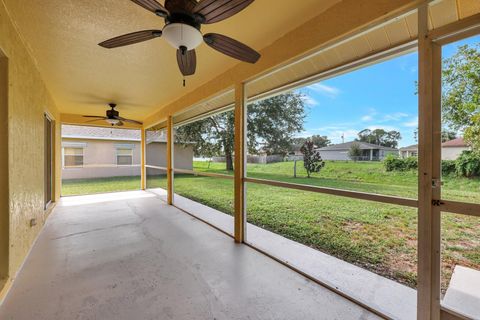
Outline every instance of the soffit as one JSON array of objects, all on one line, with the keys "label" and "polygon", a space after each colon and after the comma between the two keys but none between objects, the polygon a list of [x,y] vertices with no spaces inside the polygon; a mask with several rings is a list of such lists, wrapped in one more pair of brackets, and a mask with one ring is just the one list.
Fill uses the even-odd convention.
[{"label": "soffit", "polygon": [[[339,67],[348,64],[402,45],[408,51],[416,47],[404,45],[416,40],[418,32],[418,16],[416,10],[394,19],[345,41],[323,49],[309,56],[287,66],[278,69],[273,72],[251,81],[247,86],[247,94],[249,98],[264,98],[281,91],[290,90],[339,74],[339,72],[326,72],[330,70],[337,71]],[[433,2],[429,8],[429,29],[435,29],[480,12],[480,0],[444,0]],[[369,65],[358,63],[352,68],[345,68],[344,72]],[[392,53],[382,56],[379,60],[391,58],[396,55]],[[374,59],[369,63],[380,61]],[[403,52],[399,50],[396,54]]]}]

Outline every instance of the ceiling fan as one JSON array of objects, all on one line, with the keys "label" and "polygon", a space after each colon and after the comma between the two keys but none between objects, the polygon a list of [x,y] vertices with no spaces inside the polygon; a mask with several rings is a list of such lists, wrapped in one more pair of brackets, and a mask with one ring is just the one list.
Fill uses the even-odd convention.
[{"label": "ceiling fan", "polygon": [[106,111],[106,115],[105,117],[101,116],[85,115],[82,117],[91,118],[97,118],[86,122],[93,122],[101,120],[103,120],[107,122],[113,126],[123,126],[125,121],[126,122],[142,125],[142,122],[141,122],[134,120],[124,118],[119,116],[119,111],[115,110],[116,104],[112,103],[109,104],[109,105],[111,109]]},{"label": "ceiling fan", "polygon": [[196,68],[196,55],[195,50],[203,41],[212,48],[222,53],[239,60],[251,63],[256,63],[260,57],[259,53],[246,45],[224,35],[213,33],[202,35],[201,31],[201,25],[214,23],[227,19],[250,5],[255,0],[199,0],[165,0],[165,6],[160,5],[156,0],[130,0],[138,5],[152,12],[165,20],[165,25],[162,30],[144,30],[123,35],[98,43],[103,47],[108,49],[134,44],[163,36],[177,51],[177,62],[181,72],[185,76],[194,75]]}]

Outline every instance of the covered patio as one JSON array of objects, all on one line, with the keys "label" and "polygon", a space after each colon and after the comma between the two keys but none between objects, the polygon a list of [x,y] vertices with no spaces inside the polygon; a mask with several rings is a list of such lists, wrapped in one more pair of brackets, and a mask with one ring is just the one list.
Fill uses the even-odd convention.
[{"label": "covered patio", "polygon": [[40,234],[0,311],[0,319],[106,319],[334,319],[380,319],[375,314],[321,286],[247,246],[236,244],[229,237],[174,207],[169,206],[153,193],[139,191],[114,194],[72,197],[62,199]]},{"label": "covered patio", "polygon": [[[480,290],[471,284],[479,282],[478,271],[458,269],[445,296],[441,289],[441,226],[444,213],[480,218],[480,204],[442,196],[441,129],[441,95],[442,47],[455,41],[480,34],[480,2],[476,0],[327,0],[278,1],[274,0],[236,1],[238,8],[249,2],[228,20],[202,26],[206,44],[197,48],[193,74],[191,57],[181,45],[176,53],[157,30],[169,12],[154,0],[63,1],[57,0],[34,1],[0,0],[0,113],[5,123],[0,129],[0,319],[443,319],[480,319]],[[418,192],[410,197],[257,178],[247,175],[248,104],[413,52],[418,52]],[[275,187],[416,210],[416,289],[410,288],[247,222],[247,184]],[[107,127],[120,123],[127,129],[141,130],[141,183],[138,191],[61,198],[63,156],[61,124]],[[176,128],[225,111],[234,111],[233,175],[182,169],[175,165]],[[232,217],[175,193],[175,174],[206,177],[232,182]],[[212,50],[212,34],[219,32],[241,40],[259,52],[243,62],[232,59],[232,47],[223,48],[226,56]],[[154,41],[108,51],[104,39],[145,28],[151,31],[147,38]],[[160,134],[165,136],[167,148],[161,155],[166,167],[149,159],[149,141]],[[123,116],[94,122],[84,115],[103,116],[109,103]],[[196,8],[197,0],[170,1],[170,10],[179,4]],[[193,23],[204,22],[210,14],[200,10]],[[150,184],[153,176],[162,177],[162,189]],[[213,5],[221,2],[206,0],[197,2]],[[137,35],[122,40],[138,42]]]}]

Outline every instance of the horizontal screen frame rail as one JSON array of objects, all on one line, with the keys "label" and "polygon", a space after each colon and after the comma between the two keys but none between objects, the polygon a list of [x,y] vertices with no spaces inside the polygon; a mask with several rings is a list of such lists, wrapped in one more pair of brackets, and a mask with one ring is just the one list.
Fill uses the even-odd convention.
[{"label": "horizontal screen frame rail", "polygon": [[377,202],[404,206],[418,208],[418,200],[414,199],[384,195],[361,192],[331,188],[314,186],[299,184],[290,183],[278,181],[264,179],[250,178],[248,177],[244,179],[247,182],[292,189],[326,194],[344,197]]}]

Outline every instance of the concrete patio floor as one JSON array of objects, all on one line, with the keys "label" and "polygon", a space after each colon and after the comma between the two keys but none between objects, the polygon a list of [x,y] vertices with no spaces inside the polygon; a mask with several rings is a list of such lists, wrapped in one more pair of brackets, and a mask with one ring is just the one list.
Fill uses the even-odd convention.
[{"label": "concrete patio floor", "polygon": [[[247,222],[246,242],[261,251],[293,268],[301,273],[306,274],[325,286],[353,298],[362,305],[366,306],[370,309],[376,310],[387,318],[402,320],[416,319],[417,295],[416,290],[357,266],[312,248],[286,238],[280,235],[258,227]],[[226,233],[233,236],[234,230],[234,217],[179,195],[175,194],[174,205]],[[165,201],[167,196],[165,189],[148,189]]]},{"label": "concrete patio floor", "polygon": [[378,319],[375,315],[247,246],[235,244],[230,237],[174,207],[168,206],[152,193],[136,191],[112,194],[63,198],[48,220],[0,309],[0,319],[49,319],[280,319]]}]

